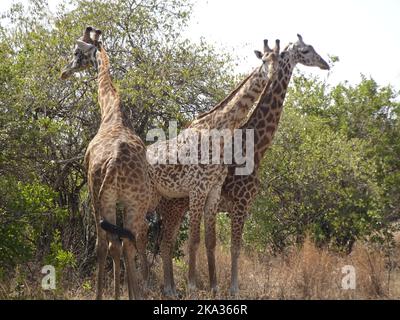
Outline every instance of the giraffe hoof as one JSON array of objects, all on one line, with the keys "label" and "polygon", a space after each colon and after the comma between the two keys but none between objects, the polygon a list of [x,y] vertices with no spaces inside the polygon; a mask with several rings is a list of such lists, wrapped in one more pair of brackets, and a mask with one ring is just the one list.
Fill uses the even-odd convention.
[{"label": "giraffe hoof", "polygon": [[197,286],[194,284],[189,284],[188,287],[188,293],[189,297],[193,298],[193,300],[196,296],[197,290]]},{"label": "giraffe hoof", "polygon": [[143,295],[146,296],[150,293],[151,289],[150,291],[150,284],[147,282],[146,281],[143,285],[142,290]]},{"label": "giraffe hoof", "polygon": [[144,296],[142,294],[138,294],[140,295],[134,296],[132,300],[144,300]]},{"label": "giraffe hoof", "polygon": [[239,289],[237,288],[230,288],[230,293],[231,297],[238,298],[239,298]]},{"label": "giraffe hoof", "polygon": [[197,286],[195,284],[189,283],[188,287],[188,291],[191,292],[197,291]]},{"label": "giraffe hoof", "polygon": [[174,299],[178,298],[178,295],[175,289],[174,289],[168,288],[170,289],[164,289],[163,292],[164,296],[168,298]]},{"label": "giraffe hoof", "polygon": [[140,300],[147,300],[149,296],[150,292],[150,290],[145,289],[143,290],[142,291],[142,295]]},{"label": "giraffe hoof", "polygon": [[217,294],[218,294],[219,290],[218,286],[213,287],[211,289],[211,293],[214,298]]}]

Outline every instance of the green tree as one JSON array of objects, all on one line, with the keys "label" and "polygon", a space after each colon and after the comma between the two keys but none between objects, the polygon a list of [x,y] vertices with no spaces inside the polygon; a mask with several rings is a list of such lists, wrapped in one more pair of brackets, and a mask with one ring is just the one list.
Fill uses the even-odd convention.
[{"label": "green tree", "polygon": [[302,240],[306,232],[310,232],[316,241],[321,244],[329,244],[342,249],[350,249],[356,239],[378,234],[390,227],[389,222],[399,218],[397,186],[399,171],[398,165],[399,153],[399,129],[397,93],[390,87],[379,87],[374,80],[363,77],[358,85],[352,86],[346,83],[340,84],[332,88],[316,78],[308,78],[300,74],[294,77],[285,105],[284,115],[273,146],[266,156],[261,171],[262,188],[253,209],[253,215],[248,224],[246,238],[249,243],[258,242],[261,249],[271,243],[275,249],[282,250],[286,245]]},{"label": "green tree", "polygon": [[[84,72],[78,82],[73,78],[67,82],[59,80],[61,68],[70,57],[76,40],[88,24],[102,30],[105,47],[111,58],[112,76],[121,94],[124,111],[130,124],[141,137],[145,138],[147,130],[168,124],[168,120],[177,120],[181,127],[200,112],[212,106],[226,94],[235,80],[231,73],[233,64],[229,52],[222,53],[205,42],[193,43],[181,35],[189,20],[192,7],[191,1],[163,0],[103,0],[87,1],[75,0],[62,2],[55,14],[51,13],[45,0],[30,0],[27,6],[17,3],[0,19],[0,172],[2,179],[0,194],[7,199],[2,201],[0,218],[16,222],[3,224],[0,245],[3,257],[7,257],[15,250],[22,250],[26,258],[33,256],[34,249],[49,251],[51,242],[56,243],[58,252],[70,252],[76,256],[77,267],[91,271],[94,240],[94,228],[88,204],[83,158],[86,147],[98,129],[100,117],[97,100],[97,83],[93,71]],[[33,186],[33,193],[44,203],[51,202],[53,206],[46,206],[46,212],[54,218],[49,221],[38,218],[42,211],[34,211],[29,205],[13,210],[20,193],[19,185],[24,186]],[[42,240],[38,245],[36,235],[29,241],[2,241],[3,237],[17,237],[24,235],[27,227],[36,223],[42,228],[36,229]],[[69,212],[67,221],[55,217],[61,207]],[[11,261],[2,258],[1,262],[11,266],[26,259]],[[61,239],[52,240],[56,228],[60,231]]]}]

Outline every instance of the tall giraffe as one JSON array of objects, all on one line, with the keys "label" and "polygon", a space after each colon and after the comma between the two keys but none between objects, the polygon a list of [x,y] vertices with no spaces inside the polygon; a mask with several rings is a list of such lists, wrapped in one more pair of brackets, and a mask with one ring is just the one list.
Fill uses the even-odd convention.
[{"label": "tall giraffe", "polygon": [[[251,206],[258,192],[259,184],[258,172],[262,158],[272,142],[279,123],[287,90],[294,68],[298,63],[308,66],[314,66],[324,70],[329,70],[329,66],[311,46],[304,43],[302,37],[298,34],[298,42],[289,45],[280,55],[278,70],[278,74],[270,88],[264,88],[255,109],[241,129],[254,129],[254,170],[251,175],[243,176],[235,175],[236,165],[230,167],[221,191],[221,199],[218,212],[228,212],[231,219],[231,286],[230,291],[232,295],[237,295],[239,291],[238,280],[238,262],[241,246],[243,227]],[[162,218],[163,237],[161,244],[161,254],[164,261],[164,285],[171,293],[176,294],[172,265],[172,252],[178,231],[184,215],[188,209],[188,199],[162,199],[157,209]],[[245,136],[243,141],[245,145]]]},{"label": "tall giraffe", "polygon": [[[215,264],[215,247],[216,243],[215,228],[215,221],[222,185],[228,172],[227,165],[223,164],[191,164],[175,163],[161,164],[152,162],[152,180],[158,193],[167,198],[189,198],[190,217],[189,236],[189,267],[188,286],[190,293],[196,289],[196,257],[200,239],[200,225],[203,215],[205,223],[205,234],[211,291],[215,293],[217,289],[217,284]],[[231,93],[226,99],[209,112],[192,123],[188,130],[195,133],[210,128],[222,130],[233,130],[238,128],[246,118],[250,109],[262,91],[264,86],[270,86],[274,77],[275,77],[279,52],[279,39],[274,50],[265,50],[264,54],[256,50],[256,55],[263,62],[260,68],[256,69],[248,78],[247,83]],[[192,144],[181,134],[173,140],[158,142],[148,148],[148,154],[152,155],[156,154],[161,150],[169,150],[171,145],[176,145],[178,152],[183,150],[187,144]],[[164,290],[168,296],[172,294],[171,288],[165,287]],[[198,140],[194,142],[195,148],[198,148]]]},{"label": "tall giraffe", "polygon": [[[142,297],[138,286],[135,268],[135,257],[136,247],[139,252],[142,264],[144,278],[147,278],[147,262],[145,250],[147,231],[145,216],[152,200],[153,189],[148,173],[148,164],[146,160],[146,147],[140,138],[125,125],[120,103],[120,97],[111,79],[109,58],[102,44],[99,40],[102,31],[87,27],[82,38],[76,41],[73,58],[69,64],[63,69],[61,78],[66,79],[74,73],[93,66],[98,72],[98,100],[101,112],[101,122],[99,130],[87,148],[85,156],[85,164],[87,172],[88,182],[96,224],[97,236],[97,258],[98,262],[97,283],[97,299],[102,299],[106,257],[108,249],[113,260],[114,270],[114,293],[117,300],[120,295],[120,268],[121,250],[123,249],[128,278],[129,299]],[[125,229],[116,227],[116,203],[121,203],[125,210],[123,222]],[[95,34],[94,39],[90,38],[93,31]]]}]

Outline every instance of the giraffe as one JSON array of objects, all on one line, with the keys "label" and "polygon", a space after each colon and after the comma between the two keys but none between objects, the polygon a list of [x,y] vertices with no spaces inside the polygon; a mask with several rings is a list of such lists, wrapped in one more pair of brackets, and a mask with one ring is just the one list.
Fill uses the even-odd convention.
[{"label": "giraffe", "polygon": [[[230,293],[234,296],[239,294],[238,273],[238,262],[241,246],[243,227],[251,206],[258,192],[259,184],[258,172],[263,157],[272,142],[279,123],[288,86],[294,69],[298,63],[308,66],[314,66],[324,70],[330,70],[329,66],[314,49],[311,45],[305,44],[300,34],[296,43],[290,43],[280,55],[279,59],[278,74],[270,88],[264,88],[254,110],[249,117],[247,121],[240,129],[254,129],[254,170],[251,175],[243,176],[235,175],[235,165],[230,167],[221,191],[221,200],[218,208],[218,212],[227,212],[231,220],[231,282]],[[162,219],[162,229],[163,234],[160,249],[164,262],[164,285],[176,296],[176,291],[173,274],[172,263],[172,250],[184,215],[188,209],[188,199],[161,199],[157,211]]]},{"label": "giraffe", "polygon": [[[189,198],[190,217],[189,236],[189,263],[188,284],[189,292],[193,293],[196,289],[195,275],[196,271],[196,255],[200,240],[200,223],[204,215],[206,247],[208,260],[210,287],[213,293],[217,293],[217,284],[215,262],[215,247],[216,243],[215,226],[215,217],[219,201],[221,189],[228,171],[227,164],[184,164],[180,162],[171,164],[162,164],[151,161],[152,165],[152,180],[158,193],[167,198]],[[224,100],[211,111],[200,117],[191,124],[188,129],[196,133],[209,128],[232,131],[240,126],[265,85],[270,86],[276,73],[279,50],[279,39],[274,50],[267,50],[263,53],[256,51],[256,56],[262,60],[262,65],[258,68],[247,78],[247,82],[234,91]],[[148,147],[148,155],[156,154],[160,149],[169,150],[172,143],[176,145],[178,151],[182,150],[186,145],[191,143],[181,134],[173,140],[158,142]],[[164,292],[168,295],[172,295],[172,287],[164,287]],[[198,140],[193,143],[197,149]],[[179,142],[181,137],[184,142]]]},{"label": "giraffe", "polygon": [[[119,299],[120,293],[120,267],[121,251],[123,251],[127,272],[129,299],[141,298],[141,293],[138,286],[135,270],[135,261],[134,254],[138,251],[140,255],[143,271],[143,277],[147,278],[147,262],[145,250],[147,231],[145,216],[150,205],[153,191],[148,172],[148,164],[146,160],[146,148],[141,139],[124,124],[124,118],[120,104],[120,96],[111,79],[109,58],[100,39],[101,31],[91,27],[87,27],[82,38],[76,41],[73,58],[70,63],[66,65],[61,74],[61,79],[68,79],[72,74],[93,66],[98,71],[98,100],[101,112],[101,122],[99,130],[87,148],[84,161],[87,173],[89,191],[91,196],[96,225],[97,237],[96,247],[98,268],[97,273],[96,298],[101,300],[103,293],[103,287],[106,257],[108,250],[113,260],[114,276],[114,291],[115,299]],[[116,227],[116,203],[121,203],[124,208],[124,228]],[[92,40],[91,33],[95,34]]]}]

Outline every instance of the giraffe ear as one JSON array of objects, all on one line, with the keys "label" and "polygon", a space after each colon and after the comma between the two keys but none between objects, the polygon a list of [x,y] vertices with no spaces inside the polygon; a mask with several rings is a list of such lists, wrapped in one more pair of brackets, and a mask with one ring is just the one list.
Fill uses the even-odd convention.
[{"label": "giraffe ear", "polygon": [[299,34],[297,34],[298,40],[299,43],[303,45],[304,45],[304,42],[302,36]]},{"label": "giraffe ear", "polygon": [[93,28],[89,26],[85,29],[82,39],[82,40],[87,43],[91,43],[92,41],[91,37],[90,35],[93,30]]},{"label": "giraffe ear", "polygon": [[95,46],[91,44],[85,42],[81,40],[77,40],[76,43],[79,48],[85,52],[89,51],[94,48],[95,48]]},{"label": "giraffe ear", "polygon": [[254,52],[256,56],[258,59],[262,59],[263,55],[260,51],[256,50]]}]

